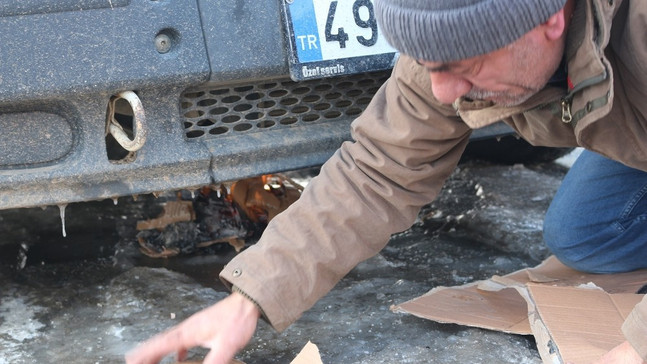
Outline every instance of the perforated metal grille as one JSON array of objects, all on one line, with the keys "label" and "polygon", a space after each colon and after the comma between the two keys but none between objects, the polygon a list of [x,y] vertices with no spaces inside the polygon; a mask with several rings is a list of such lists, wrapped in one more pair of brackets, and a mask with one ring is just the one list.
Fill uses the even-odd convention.
[{"label": "perforated metal grille", "polygon": [[251,85],[238,85],[229,87],[209,88],[204,87],[187,90],[181,95],[181,111],[186,137],[192,140],[242,133],[257,132],[313,123],[332,122],[355,117],[361,114],[384,81],[388,78],[390,71],[299,82],[287,80],[269,81]]}]

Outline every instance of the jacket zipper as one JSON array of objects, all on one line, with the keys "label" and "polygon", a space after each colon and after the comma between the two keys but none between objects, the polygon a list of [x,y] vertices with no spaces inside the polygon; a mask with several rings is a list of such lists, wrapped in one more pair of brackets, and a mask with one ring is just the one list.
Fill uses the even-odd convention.
[{"label": "jacket zipper", "polygon": [[589,86],[594,85],[605,80],[609,76],[605,66],[604,72],[600,75],[586,80],[580,83],[571,90],[570,90],[566,96],[561,99],[561,103],[562,115],[561,119],[564,123],[568,124],[573,121],[573,117],[571,109],[572,105],[572,101],[575,93]]},{"label": "jacket zipper", "polygon": [[562,122],[567,124],[571,122],[572,120],[571,106],[572,102],[572,98],[568,98],[566,97],[561,99],[561,103],[562,113],[561,120]]}]

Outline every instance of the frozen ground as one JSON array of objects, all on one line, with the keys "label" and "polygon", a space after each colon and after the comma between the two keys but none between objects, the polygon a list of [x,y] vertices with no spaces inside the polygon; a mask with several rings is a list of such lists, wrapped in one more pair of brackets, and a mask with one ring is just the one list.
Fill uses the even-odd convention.
[{"label": "frozen ground", "polygon": [[[421,211],[419,221],[409,230],[395,236],[380,254],[358,266],[294,325],[279,335],[262,321],[253,340],[237,357],[247,363],[289,363],[309,340],[318,346],[324,363],[541,363],[532,338],[432,322],[405,314],[393,314],[388,307],[418,296],[439,285],[457,285],[535,265],[548,254],[541,242],[542,216],[565,171],[563,165],[551,164],[528,168],[521,166],[493,166],[471,163],[462,166],[452,177],[438,200]],[[155,199],[142,197],[136,201],[124,198],[114,207],[112,201],[72,205],[67,208],[67,237],[63,238],[56,208],[0,211],[0,262],[0,364],[53,363],[122,363],[124,353],[138,342],[180,321],[196,311],[211,304],[226,294],[215,278],[219,269],[234,253],[228,250],[218,255],[153,260],[142,257],[135,248],[133,226],[136,221],[159,210]],[[202,358],[204,350],[194,350],[193,359]]]}]

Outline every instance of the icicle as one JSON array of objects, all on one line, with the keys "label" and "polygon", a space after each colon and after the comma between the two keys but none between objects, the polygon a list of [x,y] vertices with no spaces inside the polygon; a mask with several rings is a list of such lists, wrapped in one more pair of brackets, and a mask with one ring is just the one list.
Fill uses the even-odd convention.
[{"label": "icicle", "polygon": [[65,220],[65,211],[67,204],[62,204],[64,205],[58,205],[60,212],[61,221],[62,225],[62,233],[63,237],[66,237]]},{"label": "icicle", "polygon": [[112,198],[114,205],[117,206],[118,204],[118,199],[119,198],[115,197],[113,198]]},{"label": "icicle", "polygon": [[221,191],[219,188],[217,191],[216,189],[217,195],[218,196],[216,197],[221,198]]},{"label": "icicle", "polygon": [[191,198],[192,200],[195,199],[195,191],[193,190],[190,191],[191,195]]},{"label": "icicle", "polygon": [[20,244],[19,253],[18,251],[17,266],[18,270],[22,270],[25,266],[27,261],[27,254],[29,247],[26,243],[24,243],[24,242]]}]

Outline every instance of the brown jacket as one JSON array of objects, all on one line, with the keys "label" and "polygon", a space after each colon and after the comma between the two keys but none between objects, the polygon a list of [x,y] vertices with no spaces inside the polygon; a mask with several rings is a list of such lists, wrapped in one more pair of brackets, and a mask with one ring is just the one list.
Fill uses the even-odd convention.
[{"label": "brown jacket", "polygon": [[[256,301],[263,311],[264,317],[279,331],[285,329],[327,292],[359,262],[376,254],[383,248],[392,234],[407,229],[414,221],[420,208],[435,198],[445,180],[453,171],[467,143],[471,130],[502,120],[533,144],[549,146],[581,146],[640,169],[647,171],[647,131],[647,45],[644,41],[647,30],[647,2],[640,0],[579,0],[569,30],[566,55],[570,84],[569,90],[549,86],[520,106],[505,108],[481,101],[458,100],[452,105],[442,105],[432,96],[430,80],[425,70],[410,58],[402,55],[389,79],[376,95],[368,108],[352,125],[353,142],[344,143],[305,190],[300,200],[274,219],[259,242],[236,257],[223,270],[220,276],[226,284],[235,286]],[[631,342],[647,359],[647,301],[642,301],[625,325],[625,332],[632,333]]]}]

